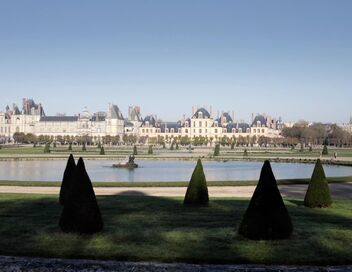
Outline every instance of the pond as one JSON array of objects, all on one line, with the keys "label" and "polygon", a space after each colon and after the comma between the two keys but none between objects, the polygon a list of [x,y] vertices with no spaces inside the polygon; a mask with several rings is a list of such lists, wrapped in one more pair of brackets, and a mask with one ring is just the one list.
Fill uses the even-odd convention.
[{"label": "pond", "polygon": [[[166,182],[175,181],[189,181],[196,163],[196,161],[168,160],[138,160],[139,168],[131,170],[120,168],[112,168],[111,165],[117,161],[109,160],[85,160],[86,169],[92,181],[126,181],[131,182],[154,181]],[[46,181],[61,181],[66,164],[66,160],[37,160],[35,161],[0,161],[0,180]],[[208,181],[245,180],[258,180],[263,162],[233,161],[222,162],[214,161],[203,161],[203,165],[206,177]],[[272,168],[277,179],[307,178],[311,177],[314,166],[313,164],[283,163],[272,163]],[[344,176],[352,176],[352,167],[342,166],[324,165],[326,175],[331,177]]]}]

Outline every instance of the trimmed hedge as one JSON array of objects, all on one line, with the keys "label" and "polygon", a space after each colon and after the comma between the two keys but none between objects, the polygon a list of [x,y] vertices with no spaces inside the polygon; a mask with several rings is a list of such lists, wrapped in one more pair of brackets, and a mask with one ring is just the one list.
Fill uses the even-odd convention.
[{"label": "trimmed hedge", "polygon": [[71,232],[83,234],[92,234],[101,231],[103,228],[103,222],[98,204],[97,203],[95,195],[91,181],[86,171],[84,163],[81,157],[78,162],[72,178],[72,184],[60,218],[59,225],[63,232]]},{"label": "trimmed hedge", "polygon": [[323,167],[321,163],[320,159],[318,159],[314,169],[312,175],[304,200],[304,205],[311,208],[318,207],[322,208],[323,207],[327,207],[331,205],[332,201],[330,191],[328,184]]},{"label": "trimmed hedge", "polygon": [[277,186],[276,180],[272,171],[269,160],[266,160],[262,168],[259,181],[246,211],[240,224],[238,233],[250,239],[257,240],[272,240],[285,239],[289,237],[293,230],[292,222]]},{"label": "trimmed hedge", "polygon": [[216,144],[215,147],[214,152],[214,156],[219,156],[220,154],[220,144]]},{"label": "trimmed hedge", "polygon": [[184,200],[184,205],[202,206],[207,205],[208,205],[209,201],[208,190],[202,164],[200,159],[198,159],[197,163],[190,180],[186,193]]},{"label": "trimmed hedge", "polygon": [[64,171],[63,178],[60,190],[59,201],[61,205],[64,205],[68,197],[69,191],[70,193],[70,188],[72,185],[72,180],[74,172],[76,168],[76,164],[74,158],[72,154],[70,154],[70,155],[67,162],[66,167]]}]

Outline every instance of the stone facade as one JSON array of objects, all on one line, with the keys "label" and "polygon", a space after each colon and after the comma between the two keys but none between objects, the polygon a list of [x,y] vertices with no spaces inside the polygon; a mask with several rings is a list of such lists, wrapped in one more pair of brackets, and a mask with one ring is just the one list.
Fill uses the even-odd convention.
[{"label": "stone facade", "polygon": [[92,114],[86,109],[76,116],[46,116],[41,104],[35,104],[32,99],[24,99],[22,111],[14,104],[11,109],[7,106],[5,112],[0,112],[0,137],[10,140],[15,132],[31,133],[36,135],[59,136],[88,136],[98,139],[107,135],[114,136],[119,135],[121,140],[124,134],[132,134],[138,137],[162,137],[168,139],[183,137],[187,136],[191,139],[198,137],[203,137],[209,139],[209,141],[216,141],[225,136],[229,138],[236,137],[258,137],[262,136],[274,138],[281,136],[282,123],[266,115],[257,115],[250,124],[242,122],[235,122],[228,113],[223,113],[215,120],[205,108],[200,108],[192,113],[192,117],[187,119],[184,117],[181,121],[175,122],[165,122],[157,120],[156,116],[148,115],[143,120],[139,107],[129,107],[128,118],[125,119],[117,105],[110,104],[107,111]]}]

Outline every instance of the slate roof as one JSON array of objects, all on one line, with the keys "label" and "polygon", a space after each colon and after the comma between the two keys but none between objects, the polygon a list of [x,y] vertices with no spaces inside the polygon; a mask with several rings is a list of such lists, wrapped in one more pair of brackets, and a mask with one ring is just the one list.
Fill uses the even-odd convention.
[{"label": "slate roof", "polygon": [[156,122],[155,118],[151,115],[149,115],[145,117],[143,121],[142,126],[145,125],[146,122],[149,122],[149,126],[154,127],[155,127],[156,123]]},{"label": "slate roof", "polygon": [[206,109],[202,108],[201,108],[199,109],[195,112],[195,113],[192,118],[199,118],[199,113],[202,113],[202,118],[210,118],[210,114],[209,113]]},{"label": "slate roof", "polygon": [[78,120],[78,116],[44,116],[40,118],[41,123],[42,122],[76,122]]},{"label": "slate roof", "polygon": [[252,123],[252,126],[257,126],[257,122],[259,121],[261,122],[261,126],[263,125],[267,126],[267,122],[266,118],[262,115],[257,115],[254,119]]},{"label": "slate roof", "polygon": [[250,125],[246,123],[231,123],[226,126],[226,128],[228,133],[232,133],[232,129],[242,129],[242,133],[246,133],[247,129],[250,128]]},{"label": "slate roof", "polygon": [[115,119],[124,120],[123,116],[120,110],[117,105],[111,105],[109,108],[109,116],[111,119]]},{"label": "slate roof", "polygon": [[177,122],[165,122],[161,123],[160,130],[161,128],[161,132],[165,132],[166,128],[169,129],[169,133],[170,131],[170,129],[173,128],[175,133],[178,132],[178,129],[181,128],[181,122],[179,121]]}]

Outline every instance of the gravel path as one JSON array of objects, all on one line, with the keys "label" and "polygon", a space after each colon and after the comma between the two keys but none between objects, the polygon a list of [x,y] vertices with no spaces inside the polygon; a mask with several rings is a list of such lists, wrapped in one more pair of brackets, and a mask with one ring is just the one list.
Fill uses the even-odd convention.
[{"label": "gravel path", "polygon": [[[96,187],[94,190],[97,195],[133,195],[137,196],[140,195],[157,196],[180,197],[184,196],[186,191],[186,187]],[[210,197],[251,197],[256,186],[209,186],[208,188]],[[58,194],[60,189],[59,187],[41,187],[9,186],[0,186],[0,193],[26,193],[49,194]],[[329,185],[332,193],[333,197],[345,198],[352,199],[352,182],[347,183],[334,183]],[[280,185],[279,188],[283,196],[292,197],[303,197],[307,189],[307,185]]]},{"label": "gravel path", "polygon": [[54,272],[52,271],[65,272],[81,271],[88,272],[108,272],[112,271],[135,272],[198,272],[231,272],[289,272],[309,271],[318,272],[343,272],[352,271],[352,266],[329,266],[325,267],[309,266],[276,266],[254,265],[202,265],[178,263],[169,264],[165,263],[149,263],[143,262],[139,263],[133,262],[102,261],[86,260],[51,259],[42,258],[14,257],[0,256],[0,271],[9,272],[35,271],[38,272]]}]

